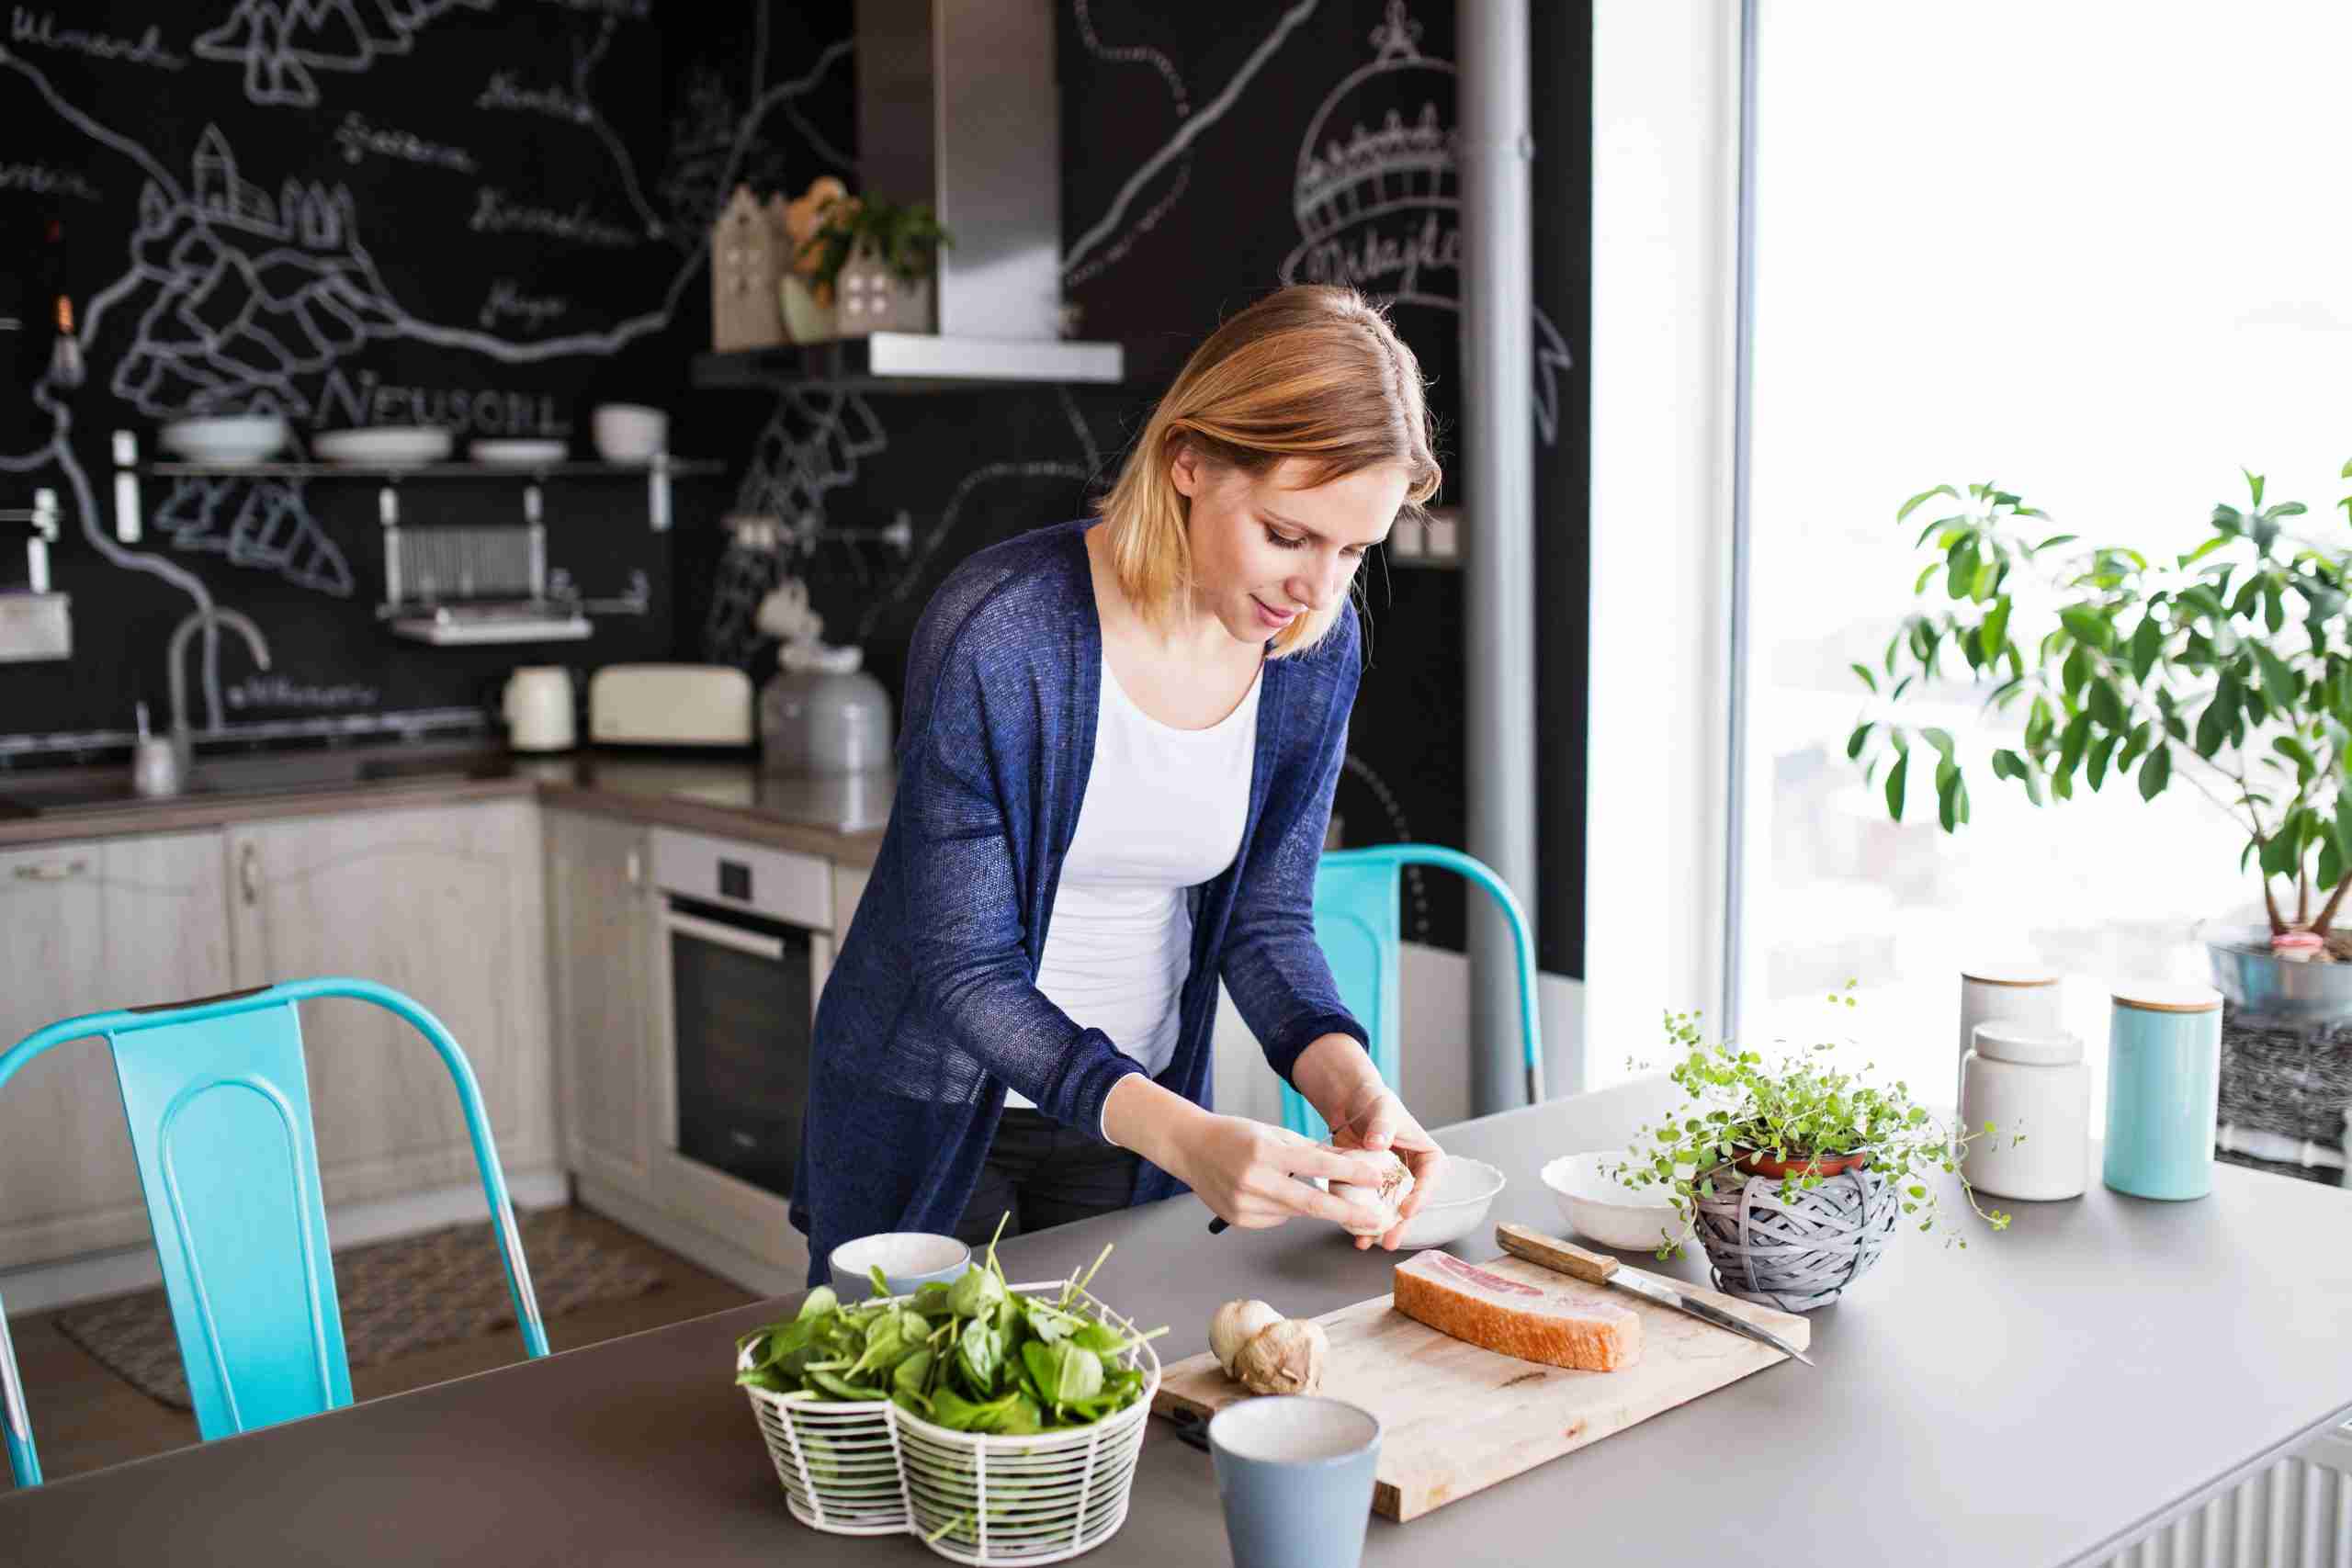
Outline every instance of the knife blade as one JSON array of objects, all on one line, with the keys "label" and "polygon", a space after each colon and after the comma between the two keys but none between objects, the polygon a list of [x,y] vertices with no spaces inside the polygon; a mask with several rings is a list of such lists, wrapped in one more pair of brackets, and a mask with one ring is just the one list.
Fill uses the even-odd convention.
[{"label": "knife blade", "polygon": [[1778,1335],[1701,1300],[1685,1295],[1666,1283],[1636,1272],[1623,1269],[1618,1259],[1507,1222],[1497,1226],[1496,1240],[1509,1253],[1572,1277],[1618,1289],[1684,1313],[1713,1325],[1758,1340],[1809,1366],[1815,1364],[1801,1350]]}]

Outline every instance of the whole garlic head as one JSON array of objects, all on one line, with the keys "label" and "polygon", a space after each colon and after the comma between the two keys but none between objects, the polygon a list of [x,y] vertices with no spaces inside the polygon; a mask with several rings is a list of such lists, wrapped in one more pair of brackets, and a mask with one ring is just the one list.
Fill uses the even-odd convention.
[{"label": "whole garlic head", "polygon": [[1266,1303],[1257,1300],[1237,1300],[1225,1303],[1213,1316],[1209,1336],[1212,1353],[1229,1376],[1233,1373],[1237,1356],[1244,1345],[1269,1325],[1283,1321],[1280,1314]]},{"label": "whole garlic head", "polygon": [[1376,1187],[1333,1181],[1329,1190],[1363,1212],[1361,1223],[1351,1222],[1346,1226],[1352,1235],[1382,1235],[1398,1223],[1400,1207],[1416,1184],[1410,1170],[1393,1150],[1376,1152],[1349,1151],[1381,1163],[1384,1176]]},{"label": "whole garlic head", "polygon": [[1234,1374],[1251,1392],[1261,1394],[1309,1394],[1318,1390],[1329,1354],[1328,1337],[1319,1324],[1309,1320],[1282,1320],[1271,1325],[1248,1340],[1235,1359]]}]

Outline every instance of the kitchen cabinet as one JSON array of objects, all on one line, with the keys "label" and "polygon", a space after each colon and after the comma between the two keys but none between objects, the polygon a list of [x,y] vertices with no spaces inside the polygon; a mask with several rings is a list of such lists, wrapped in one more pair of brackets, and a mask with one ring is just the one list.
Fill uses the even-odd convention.
[{"label": "kitchen cabinet", "polygon": [[[406,993],[439,1018],[467,1054],[478,1079],[507,1176],[556,1164],[554,1085],[548,1018],[546,902],[537,807],[525,798],[260,822],[229,830],[232,924],[237,984],[251,987],[304,976],[345,975],[377,981]],[[362,1002],[331,999],[304,1004],[303,1024],[324,1194],[330,1204],[395,1197],[473,1181],[477,1169],[454,1089],[435,1052],[401,1020]]]},{"label": "kitchen cabinet", "polygon": [[652,953],[654,917],[648,876],[648,833],[639,825],[601,816],[548,810],[543,822],[548,892],[550,1002],[567,1167],[571,1170],[643,1201],[650,1199],[652,1144]]},{"label": "kitchen cabinet", "polygon": [[[191,999],[232,989],[228,887],[221,833],[205,831],[58,843],[0,852],[0,1049],[61,1019],[127,1006]],[[148,1223],[109,1051],[93,1038],[56,1047],[0,1089],[0,1269],[147,1243]]]}]

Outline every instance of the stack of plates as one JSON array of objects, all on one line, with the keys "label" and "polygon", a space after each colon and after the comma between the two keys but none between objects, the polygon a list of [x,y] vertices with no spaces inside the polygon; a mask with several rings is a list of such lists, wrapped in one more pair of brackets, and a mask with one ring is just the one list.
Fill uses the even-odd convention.
[{"label": "stack of plates", "polygon": [[335,432],[319,435],[312,442],[312,451],[322,460],[332,463],[382,468],[411,467],[447,458],[453,446],[448,431],[425,427],[382,426]]},{"label": "stack of plates", "polygon": [[501,439],[479,439],[469,444],[469,456],[474,462],[487,466],[538,468],[562,463],[569,454],[565,442],[553,439],[504,438]]},{"label": "stack of plates", "polygon": [[221,467],[244,467],[265,461],[282,448],[289,435],[286,422],[280,414],[259,414],[190,418],[165,423],[159,432],[160,445],[189,462]]}]

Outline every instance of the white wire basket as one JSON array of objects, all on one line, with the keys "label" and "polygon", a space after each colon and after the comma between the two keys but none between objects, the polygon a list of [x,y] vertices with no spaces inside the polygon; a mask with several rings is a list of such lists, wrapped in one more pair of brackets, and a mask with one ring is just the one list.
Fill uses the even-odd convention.
[{"label": "white wire basket", "polygon": [[[1113,1361],[1145,1374],[1137,1399],[1107,1419],[1081,1427],[1021,1436],[971,1434],[941,1427],[887,1401],[836,1402],[745,1388],[794,1518],[819,1530],[849,1535],[915,1533],[938,1555],[967,1564],[1045,1564],[1075,1557],[1110,1539],[1125,1522],[1145,1427],[1162,1372],[1156,1352],[1148,1342],[1123,1351]],[[1107,1323],[1133,1337],[1133,1323],[1081,1290],[1076,1295]],[[1060,1296],[1064,1280],[1012,1286],[1015,1294]]]}]

